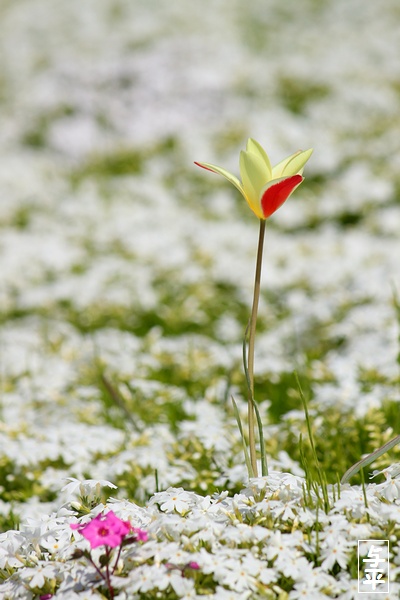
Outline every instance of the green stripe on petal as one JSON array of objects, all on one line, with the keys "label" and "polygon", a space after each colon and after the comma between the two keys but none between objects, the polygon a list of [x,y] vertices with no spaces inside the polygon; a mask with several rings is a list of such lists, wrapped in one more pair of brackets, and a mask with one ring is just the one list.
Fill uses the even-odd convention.
[{"label": "green stripe on petal", "polygon": [[194,162],[196,165],[201,167],[205,169],[221,175],[224,177],[237,188],[245,198],[245,193],[243,187],[241,183],[237,177],[226,170],[220,167],[207,163]]}]

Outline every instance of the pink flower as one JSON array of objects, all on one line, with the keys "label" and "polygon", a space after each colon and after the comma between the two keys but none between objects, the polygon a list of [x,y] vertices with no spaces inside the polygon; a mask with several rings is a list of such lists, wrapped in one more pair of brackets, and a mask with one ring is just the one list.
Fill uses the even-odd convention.
[{"label": "pink flower", "polygon": [[88,540],[92,548],[104,545],[114,548],[120,545],[123,539],[132,529],[131,524],[127,521],[123,521],[116,516],[113,511],[110,511],[104,515],[99,515],[86,524],[71,524],[71,528],[76,530]]},{"label": "pink flower", "polygon": [[146,531],[136,527],[132,527],[131,530],[135,537],[135,541],[142,541],[144,542],[148,540],[148,534]]}]

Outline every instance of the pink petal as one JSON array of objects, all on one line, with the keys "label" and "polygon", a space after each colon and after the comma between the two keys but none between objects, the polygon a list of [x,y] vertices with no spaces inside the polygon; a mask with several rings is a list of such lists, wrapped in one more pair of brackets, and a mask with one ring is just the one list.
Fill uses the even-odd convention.
[{"label": "pink petal", "polygon": [[144,541],[144,542],[148,540],[148,535],[146,531],[141,529],[142,528],[131,527],[132,531],[135,535],[136,541]]},{"label": "pink petal", "polygon": [[80,532],[89,542],[92,548],[95,548],[102,545],[113,547],[115,547],[121,544],[123,538],[131,531],[132,527],[129,521],[124,521],[120,519],[111,511],[107,513],[98,515],[89,522],[85,524],[71,524],[71,528]]},{"label": "pink petal", "polygon": [[295,176],[288,177],[268,187],[263,194],[261,198],[261,205],[264,216],[265,219],[271,216],[286,200],[295,189],[303,180],[302,176],[298,174],[294,175]]}]

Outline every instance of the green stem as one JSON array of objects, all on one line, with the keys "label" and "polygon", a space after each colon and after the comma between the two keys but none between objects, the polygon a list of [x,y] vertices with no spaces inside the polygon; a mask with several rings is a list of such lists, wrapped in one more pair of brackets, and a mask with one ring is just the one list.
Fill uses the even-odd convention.
[{"label": "green stem", "polygon": [[254,392],[254,351],[256,327],[260,290],[263,248],[265,233],[265,220],[260,219],[260,225],[258,245],[255,278],[253,300],[252,310],[250,320],[250,326],[248,350],[248,369],[250,388],[248,402],[248,416],[249,438],[250,458],[253,471],[255,476],[258,476],[255,440],[255,413],[253,404]]}]

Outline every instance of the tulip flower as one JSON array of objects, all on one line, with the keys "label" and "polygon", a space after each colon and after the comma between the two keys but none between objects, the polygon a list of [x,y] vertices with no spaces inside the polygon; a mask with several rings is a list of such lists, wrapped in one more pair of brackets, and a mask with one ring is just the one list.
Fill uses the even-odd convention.
[{"label": "tulip flower", "polygon": [[[260,220],[260,225],[252,309],[251,314],[244,341],[243,350],[244,367],[248,386],[248,424],[250,457],[248,454],[244,439],[242,435],[249,477],[257,476],[257,467],[255,437],[255,416],[257,419],[261,450],[262,475],[267,475],[268,471],[266,461],[261,421],[257,406],[254,400],[254,349],[256,324],[260,291],[261,272],[265,225],[266,221],[287,199],[303,181],[302,173],[305,165],[312,153],[312,149],[296,152],[272,167],[268,155],[258,142],[251,138],[247,142],[246,150],[241,152],[239,162],[241,181],[234,175],[222,168],[208,163],[194,162],[198,166],[223,176],[237,188],[245,199],[253,212]],[[241,421],[237,423],[242,434]],[[246,346],[248,338],[248,354]],[[239,419],[239,414],[236,410]]]},{"label": "tulip flower", "polygon": [[234,175],[222,168],[208,163],[195,162],[195,164],[205,169],[221,175],[233,184],[240,192],[247,202],[250,208],[260,220],[264,220],[270,217],[287,199],[303,181],[302,173],[305,165],[312,153],[312,149],[296,152],[272,167],[268,155],[259,143],[251,138],[247,142],[246,151],[241,151],[239,165],[240,169],[241,181]]}]

